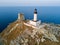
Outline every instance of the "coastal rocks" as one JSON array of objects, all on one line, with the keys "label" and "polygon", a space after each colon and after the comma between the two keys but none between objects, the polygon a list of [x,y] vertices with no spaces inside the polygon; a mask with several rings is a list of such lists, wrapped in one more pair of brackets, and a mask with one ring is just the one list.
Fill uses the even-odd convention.
[{"label": "coastal rocks", "polygon": [[55,35],[44,29],[41,29],[37,32],[41,32],[44,36],[46,38],[50,39],[52,41],[59,42],[55,36]]},{"label": "coastal rocks", "polygon": [[[11,28],[10,30],[7,29],[8,31],[6,31],[4,33],[2,33],[2,35],[0,35],[0,42],[2,43],[3,42],[3,45],[39,45],[42,44],[45,45],[46,42],[51,44],[53,42],[54,44],[56,42],[59,43],[59,40],[57,39],[57,37],[56,37],[56,33],[55,34],[53,33],[54,30],[52,30],[53,28],[54,27],[54,29],[56,29],[56,26],[54,26],[52,27],[52,25],[48,25],[47,23],[45,27],[42,27],[42,28],[37,28],[36,30],[35,28],[29,27],[28,26],[24,25],[25,29],[22,30],[22,28],[21,29],[19,28],[20,27],[20,25],[16,25],[17,23],[15,24],[15,26],[13,26],[14,29],[12,30],[11,29],[13,29]],[[48,45],[48,44],[46,44],[46,45]],[[16,27],[16,26],[18,26]],[[45,28],[45,27],[47,27]],[[4,35],[2,36],[2,35]],[[3,37],[1,38],[1,37]],[[3,39],[1,40],[1,39]],[[8,41],[10,41],[8,42]],[[32,29],[31,28],[32,28]],[[59,28],[58,28],[59,29]],[[9,33],[10,32],[10,33]],[[9,34],[8,33],[9,33]],[[13,36],[12,36],[13,35]]]},{"label": "coastal rocks", "polygon": [[59,42],[55,36],[56,35],[54,35],[50,33],[46,34],[44,34],[44,37],[50,39],[50,40],[55,42]]},{"label": "coastal rocks", "polygon": [[52,24],[47,24],[46,27],[49,32],[59,37],[60,35],[60,26]]},{"label": "coastal rocks", "polygon": [[[38,30],[38,31],[35,29],[35,30],[30,31],[26,29],[25,31],[23,32],[23,34],[17,37],[16,39],[10,42],[10,45],[14,45],[14,44],[19,45],[20,43],[21,45],[29,45],[29,44],[32,45],[36,43],[38,45],[40,44],[40,42],[48,41],[45,38],[46,38],[52,41],[54,41],[54,42],[60,42],[56,39],[56,37],[53,35],[54,34],[48,33],[48,31],[47,32],[44,32],[44,31],[46,31],[46,30]],[[39,35],[43,34],[42,37],[40,36],[39,38]],[[39,31],[42,31],[42,33],[38,33]],[[32,41],[34,41],[33,43]],[[28,32],[30,32],[28,33]],[[44,33],[43,32],[44,32]],[[41,37],[41,38],[40,37]],[[31,44],[30,43],[31,43]]]},{"label": "coastal rocks", "polygon": [[6,45],[7,40],[0,38],[0,45]]},{"label": "coastal rocks", "polygon": [[42,42],[46,41],[42,36],[41,41]]}]

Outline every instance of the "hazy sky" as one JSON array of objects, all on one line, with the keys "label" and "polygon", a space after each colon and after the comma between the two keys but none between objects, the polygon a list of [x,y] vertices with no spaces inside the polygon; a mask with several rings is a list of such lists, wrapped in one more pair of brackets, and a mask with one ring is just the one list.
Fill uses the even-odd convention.
[{"label": "hazy sky", "polygon": [[60,6],[60,0],[0,0],[0,6]]}]

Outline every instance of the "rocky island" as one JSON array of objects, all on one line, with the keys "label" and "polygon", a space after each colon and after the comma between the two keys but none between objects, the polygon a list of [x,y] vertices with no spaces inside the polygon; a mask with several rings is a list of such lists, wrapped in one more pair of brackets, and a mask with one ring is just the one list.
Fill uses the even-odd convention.
[{"label": "rocky island", "polygon": [[56,24],[48,23],[42,23],[40,19],[39,21],[37,18],[37,9],[35,9],[34,12],[34,16],[33,20],[25,20],[24,14],[20,13],[18,15],[18,19],[15,21],[11,23],[5,28],[3,32],[0,33],[0,45],[60,45],[60,25]]}]

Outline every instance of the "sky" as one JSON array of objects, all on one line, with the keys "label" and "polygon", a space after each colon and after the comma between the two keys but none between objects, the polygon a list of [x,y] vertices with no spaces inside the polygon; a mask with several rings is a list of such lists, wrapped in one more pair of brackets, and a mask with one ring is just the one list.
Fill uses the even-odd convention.
[{"label": "sky", "polygon": [[60,0],[0,0],[0,6],[60,6]]}]

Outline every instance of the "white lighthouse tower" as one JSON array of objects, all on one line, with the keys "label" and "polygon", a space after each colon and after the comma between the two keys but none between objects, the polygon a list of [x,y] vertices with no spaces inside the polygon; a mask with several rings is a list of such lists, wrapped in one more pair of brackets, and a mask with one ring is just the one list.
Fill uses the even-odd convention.
[{"label": "white lighthouse tower", "polygon": [[35,9],[34,12],[34,20],[36,23],[37,19],[37,9]]}]

